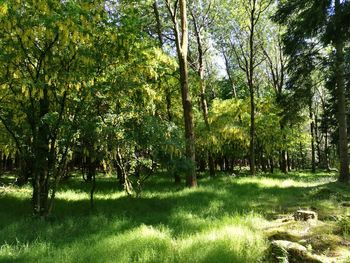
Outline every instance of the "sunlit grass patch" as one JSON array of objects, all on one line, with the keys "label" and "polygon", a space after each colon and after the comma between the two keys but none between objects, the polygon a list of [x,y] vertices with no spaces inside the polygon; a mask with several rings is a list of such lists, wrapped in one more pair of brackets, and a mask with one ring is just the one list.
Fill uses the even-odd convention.
[{"label": "sunlit grass patch", "polygon": [[178,262],[248,262],[258,262],[262,257],[267,246],[265,239],[261,234],[243,225],[226,225],[220,228],[197,234],[190,238],[180,241],[181,252],[180,253]]},{"label": "sunlit grass patch", "polygon": [[[0,258],[1,262],[224,262],[261,262],[268,244],[264,230],[269,224],[270,214],[291,213],[300,207],[312,207],[323,215],[340,211],[339,198],[349,198],[347,189],[334,182],[334,176],[322,174],[317,181],[317,175],[287,175],[282,174],[272,175],[264,174],[264,176],[248,177],[227,177],[221,176],[215,179],[206,178],[199,180],[199,188],[191,189],[175,186],[167,176],[161,177],[154,176],[145,185],[141,197],[130,197],[119,190],[114,178],[98,178],[95,199],[95,209],[90,211],[89,194],[91,185],[83,182],[79,177],[72,178],[59,187],[53,215],[48,222],[37,220],[31,217],[30,203],[31,191],[29,186],[22,188],[7,186],[0,199]],[[341,195],[334,195],[337,191]]]}]

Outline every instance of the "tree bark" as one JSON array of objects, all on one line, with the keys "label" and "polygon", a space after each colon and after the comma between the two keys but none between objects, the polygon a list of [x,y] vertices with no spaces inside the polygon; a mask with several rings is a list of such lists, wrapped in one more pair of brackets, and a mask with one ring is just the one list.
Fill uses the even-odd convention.
[{"label": "tree bark", "polygon": [[273,157],[270,157],[269,159],[270,173],[273,174],[274,172],[274,161]]},{"label": "tree bark", "polygon": [[314,128],[315,144],[317,159],[317,167],[320,168],[322,167],[322,161],[321,144],[321,140],[319,132],[318,114],[317,111],[316,112],[314,115]]},{"label": "tree bark", "polygon": [[337,90],[338,102],[338,113],[339,135],[339,153],[340,165],[339,176],[338,181],[348,183],[350,179],[349,172],[348,144],[347,137],[347,122],[346,109],[345,82],[344,76],[345,74],[344,43],[344,39],[341,33],[341,26],[340,9],[341,7],[340,0],[335,0],[335,13],[337,21],[337,28],[336,33],[337,37],[335,43],[336,54],[335,69]]},{"label": "tree bark", "polygon": [[328,137],[328,124],[326,124],[325,131],[325,137],[324,148],[325,168],[328,170],[326,171],[330,171],[330,165],[329,154]]},{"label": "tree bark", "polygon": [[[205,123],[207,131],[210,132],[210,126],[208,116],[208,106],[206,98],[206,92],[205,71],[204,56],[203,41],[201,33],[201,30],[198,24],[198,22],[193,12],[192,13],[192,19],[194,27],[194,31],[196,38],[198,54],[198,61],[199,63],[197,72],[199,77],[200,85],[200,97],[203,119]],[[214,162],[211,151],[209,150],[207,151],[208,155],[208,163],[210,176],[213,177],[215,176],[215,169]]]},{"label": "tree bark", "polygon": [[256,21],[255,14],[255,10],[256,0],[252,0],[253,4],[250,17],[250,26],[249,47],[250,51],[249,60],[249,71],[247,72],[248,76],[248,83],[250,95],[250,137],[250,173],[255,176],[255,118],[255,94],[253,78],[254,78],[255,50],[254,51],[255,27]]},{"label": "tree bark", "polygon": [[39,103],[40,111],[40,116],[39,125],[38,129],[36,133],[35,150],[35,156],[33,182],[33,193],[32,197],[33,205],[33,211],[34,215],[41,217],[46,217],[48,209],[48,197],[49,191],[48,187],[49,179],[49,162],[48,164],[49,156],[49,129],[45,123],[41,123],[41,119],[49,112],[49,104],[48,91],[46,86],[43,91],[43,98],[41,98]]},{"label": "tree bark", "polygon": [[312,95],[310,98],[309,112],[310,122],[311,120],[310,126],[311,144],[311,169],[312,173],[315,173],[316,171],[316,166],[315,149],[315,125],[313,116],[312,105]]},{"label": "tree bark", "polygon": [[[188,170],[186,178],[186,185],[190,187],[196,187],[197,185],[195,158],[195,153],[194,130],[192,108],[192,104],[190,96],[189,88],[188,71],[188,34],[187,11],[187,7],[186,0],[179,0],[180,18],[180,26],[177,21],[175,13],[172,13],[174,25],[175,33],[175,38],[180,71],[180,79],[182,100],[185,129],[186,150],[185,154],[188,161]],[[168,2],[168,8],[170,5]]]}]

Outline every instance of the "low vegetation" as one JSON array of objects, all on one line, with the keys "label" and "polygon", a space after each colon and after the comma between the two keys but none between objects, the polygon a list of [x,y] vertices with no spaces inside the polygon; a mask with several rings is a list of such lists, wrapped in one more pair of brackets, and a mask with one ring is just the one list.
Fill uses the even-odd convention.
[{"label": "low vegetation", "polygon": [[[97,181],[94,210],[90,210],[89,185],[77,177],[70,178],[61,185],[57,195],[55,215],[44,221],[29,217],[31,210],[29,205],[31,194],[30,187],[19,188],[13,185],[6,184],[6,178],[2,178],[5,185],[1,187],[0,210],[0,222],[3,227],[0,231],[0,262],[97,262],[193,262],[264,262],[271,237],[301,242],[313,253],[335,258],[340,262],[350,260],[348,251],[350,242],[348,233],[349,221],[345,218],[350,214],[350,209],[341,205],[350,200],[350,194],[346,187],[336,182],[334,175],[325,173],[312,174],[308,173],[278,174],[264,174],[254,177],[235,177],[222,175],[215,179],[202,178],[198,188],[193,189],[183,188],[169,183],[170,177],[164,173],[151,178],[146,184],[140,197],[129,196],[119,190],[114,178],[104,177]],[[293,222],[281,223],[281,219],[290,216],[299,208],[311,209],[317,211],[320,220],[309,233],[305,222]]]}]

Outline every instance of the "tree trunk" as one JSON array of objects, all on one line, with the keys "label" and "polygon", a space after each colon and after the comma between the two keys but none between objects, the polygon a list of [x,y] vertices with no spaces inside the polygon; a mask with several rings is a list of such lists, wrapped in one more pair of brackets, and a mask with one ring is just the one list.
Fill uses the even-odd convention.
[{"label": "tree trunk", "polygon": [[291,160],[289,152],[287,150],[287,165],[288,171],[291,171],[292,169],[292,160]]},{"label": "tree trunk", "polygon": [[40,99],[40,118],[38,130],[36,134],[36,138],[34,146],[35,156],[34,164],[33,185],[33,193],[32,197],[33,205],[33,211],[34,215],[41,217],[46,217],[48,209],[49,179],[49,166],[48,162],[49,158],[49,129],[46,124],[42,124],[41,120],[49,111],[49,106],[48,91],[46,87],[44,89],[44,94],[42,99]]},{"label": "tree trunk", "polygon": [[34,161],[25,154],[19,154],[19,161],[18,178],[16,179],[16,183],[18,186],[22,186],[27,183],[30,179],[32,175],[33,170],[32,166]]},{"label": "tree trunk", "polygon": [[197,154],[197,158],[198,170],[201,172],[205,172],[206,166],[206,162],[205,158],[200,157],[199,159]]},{"label": "tree trunk", "polygon": [[328,128],[326,125],[325,135],[324,152],[325,164],[325,168],[328,170],[326,171],[330,171],[330,165],[329,154],[328,137]]},{"label": "tree trunk", "polygon": [[318,120],[317,115],[318,117],[317,110],[316,113],[314,115],[314,130],[315,140],[316,146],[315,144],[317,159],[317,166],[318,168],[322,167],[322,161],[321,144],[321,140],[319,132]]},{"label": "tree trunk", "polygon": [[282,150],[280,156],[280,168],[281,172],[286,173],[288,173],[287,158],[287,154],[286,150]]},{"label": "tree trunk", "polygon": [[[205,96],[205,89],[204,78],[204,71],[205,70],[201,69],[202,72],[200,74],[201,78],[200,82],[201,90],[201,104],[204,122],[209,133],[210,131],[210,126],[208,118],[208,113],[207,102]],[[215,168],[214,161],[210,149],[206,152],[208,152],[208,160],[209,172],[211,177],[215,177]]]},{"label": "tree trunk", "polygon": [[345,70],[344,47],[344,39],[341,33],[341,18],[340,9],[341,7],[340,0],[335,0],[335,13],[337,21],[336,26],[337,24],[336,34],[337,38],[335,44],[336,54],[336,58],[335,69],[337,89],[338,101],[338,113],[339,135],[339,148],[340,168],[339,181],[348,183],[350,179],[349,172],[348,144],[347,137],[347,121],[346,110],[347,106],[345,92]]},{"label": "tree trunk", "polygon": [[270,157],[269,159],[270,173],[272,173],[273,175],[274,171],[274,161],[273,157]]},{"label": "tree trunk", "polygon": [[95,171],[90,175],[92,176],[91,181],[90,198],[90,208],[93,209],[94,209],[94,195],[96,187],[96,171]]},{"label": "tree trunk", "polygon": [[[197,19],[194,14],[193,11],[191,14],[194,27],[194,31],[196,38],[198,54],[198,63],[199,63],[197,72],[200,80],[200,101],[202,111],[203,119],[205,123],[207,131],[210,132],[210,126],[208,116],[208,107],[206,97],[206,90],[205,73],[204,56],[203,41]],[[207,150],[208,156],[208,163],[210,176],[213,177],[215,176],[215,170],[214,163],[210,149]]]},{"label": "tree trunk", "polygon": [[177,51],[179,63],[180,71],[180,79],[182,99],[184,121],[185,127],[186,151],[186,157],[189,162],[189,165],[186,180],[186,186],[193,187],[197,186],[196,172],[195,167],[195,150],[194,133],[194,129],[192,111],[192,106],[189,89],[188,70],[188,62],[187,58],[188,54],[188,35],[187,12],[187,7],[186,0],[180,0],[179,2],[180,4],[181,30],[181,34],[180,36],[179,26],[175,19],[175,34]]},{"label": "tree trunk", "polygon": [[313,115],[312,108],[312,97],[310,97],[311,101],[310,99],[309,112],[309,116],[311,121],[310,126],[311,144],[311,169],[312,173],[314,173],[316,172],[315,147],[315,131],[314,133],[315,127]]},{"label": "tree trunk", "polygon": [[256,0],[252,0],[252,8],[250,16],[250,24],[249,47],[249,69],[247,73],[248,79],[248,83],[250,95],[250,148],[249,146],[250,152],[250,172],[253,176],[256,173],[255,168],[255,93],[254,80],[255,58],[255,30],[256,20],[255,16],[256,8]]},{"label": "tree trunk", "polygon": [[253,175],[255,175],[255,131],[255,111],[254,92],[254,88],[252,87],[250,87],[250,107],[251,111],[250,116],[250,148],[249,146],[250,152],[250,173]]},{"label": "tree trunk", "polygon": [[287,153],[284,146],[286,138],[285,139],[284,131],[285,127],[281,121],[280,123],[280,128],[281,132],[283,135],[283,148],[280,153],[280,168],[281,172],[286,173],[288,173],[287,158]]},{"label": "tree trunk", "polygon": [[299,153],[300,157],[299,168],[304,169],[305,167],[305,163],[303,149],[302,143],[300,141],[299,146]]}]

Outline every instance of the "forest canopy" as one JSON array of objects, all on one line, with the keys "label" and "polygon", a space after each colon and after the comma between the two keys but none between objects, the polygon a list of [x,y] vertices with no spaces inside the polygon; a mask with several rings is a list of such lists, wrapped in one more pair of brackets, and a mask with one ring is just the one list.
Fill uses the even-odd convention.
[{"label": "forest canopy", "polygon": [[0,0],[0,262],[220,262],[241,263],[278,262],[313,263],[350,262],[349,119],[350,73],[350,0],[58,0]]}]

